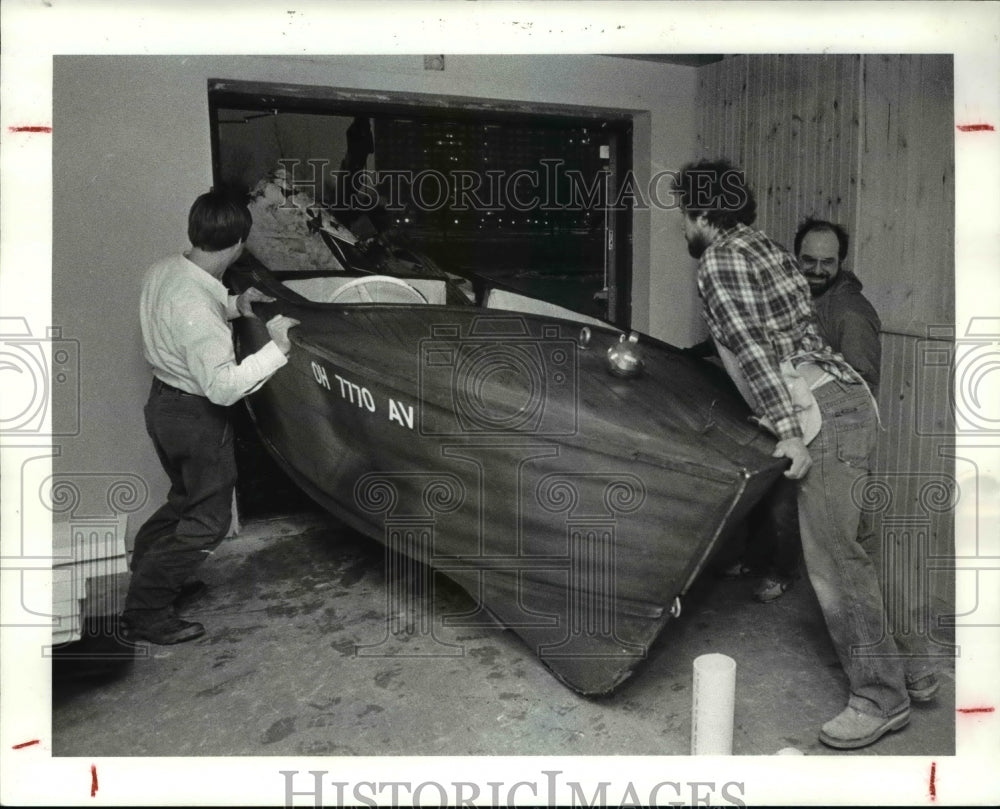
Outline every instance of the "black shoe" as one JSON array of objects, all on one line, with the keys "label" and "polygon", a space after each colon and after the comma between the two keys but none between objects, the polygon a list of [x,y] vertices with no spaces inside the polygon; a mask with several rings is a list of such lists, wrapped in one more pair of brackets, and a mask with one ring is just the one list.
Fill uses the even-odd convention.
[{"label": "black shoe", "polygon": [[174,608],[179,610],[187,608],[199,600],[207,593],[208,587],[202,580],[191,580],[183,584],[173,602]]},{"label": "black shoe", "polygon": [[763,603],[769,603],[781,597],[792,585],[792,579],[775,576],[770,576],[763,578],[754,591],[753,598],[757,601]]},{"label": "black shoe", "polygon": [[721,565],[716,568],[716,576],[723,579],[732,580],[742,578],[751,574],[753,570],[739,559],[730,563]]},{"label": "black shoe", "polygon": [[145,640],[158,645],[171,645],[195,639],[205,634],[204,626],[200,623],[186,621],[172,615],[160,620],[148,623],[136,623],[123,618],[122,622],[125,632],[125,637],[129,640]]}]

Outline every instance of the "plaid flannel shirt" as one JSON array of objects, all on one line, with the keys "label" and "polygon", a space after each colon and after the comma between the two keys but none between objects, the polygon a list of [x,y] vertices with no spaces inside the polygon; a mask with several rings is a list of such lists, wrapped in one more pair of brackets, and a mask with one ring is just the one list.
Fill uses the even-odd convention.
[{"label": "plaid flannel shirt", "polygon": [[702,255],[697,278],[704,316],[713,339],[734,353],[755,401],[749,403],[758,415],[769,417],[780,439],[803,436],[779,367],[782,360],[789,360],[794,367],[804,362],[813,362],[839,379],[852,383],[861,381],[840,354],[834,353],[819,332],[808,285],[791,254],[761,232],[743,225],[738,225],[721,233]]}]

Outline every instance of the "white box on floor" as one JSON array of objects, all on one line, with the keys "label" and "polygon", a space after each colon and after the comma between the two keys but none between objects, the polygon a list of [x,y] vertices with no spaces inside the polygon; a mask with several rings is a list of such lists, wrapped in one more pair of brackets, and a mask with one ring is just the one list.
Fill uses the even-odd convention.
[{"label": "white box on floor", "polygon": [[125,547],[125,538],[127,531],[127,513],[107,517],[81,518],[53,521],[52,605],[53,625],[53,645],[59,645],[81,639],[84,606],[90,589],[110,589],[99,585],[108,577],[114,577],[128,570]]}]

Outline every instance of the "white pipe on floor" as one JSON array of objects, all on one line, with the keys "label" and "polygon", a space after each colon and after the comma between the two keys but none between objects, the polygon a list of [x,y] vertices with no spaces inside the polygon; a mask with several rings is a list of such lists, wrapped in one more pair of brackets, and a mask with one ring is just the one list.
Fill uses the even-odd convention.
[{"label": "white pipe on floor", "polygon": [[731,755],[732,751],[736,664],[733,659],[723,654],[711,653],[698,656],[693,662],[692,755]]}]

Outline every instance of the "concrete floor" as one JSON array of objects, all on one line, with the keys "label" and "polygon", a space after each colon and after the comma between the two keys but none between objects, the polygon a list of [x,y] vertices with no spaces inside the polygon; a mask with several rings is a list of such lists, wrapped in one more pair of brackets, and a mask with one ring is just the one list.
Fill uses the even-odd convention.
[{"label": "concrete floor", "polygon": [[[250,522],[237,538],[227,539],[199,571],[211,590],[186,615],[205,624],[206,636],[171,648],[140,644],[134,661],[110,678],[59,677],[53,688],[53,756],[73,756],[418,755],[689,755],[691,730],[692,659],[705,652],[723,652],[737,661],[734,751],[735,755],[770,755],[791,746],[808,755],[954,755],[955,667],[949,658],[940,662],[942,688],[935,703],[915,706],[910,726],[861,751],[835,752],[817,742],[818,727],[841,710],[846,700],[846,681],[829,642],[813,592],[804,578],[779,601],[764,606],[750,600],[753,580],[724,581],[704,575],[688,595],[681,618],[668,625],[635,675],[610,698],[582,698],[557,682],[514,634],[494,628],[442,627],[440,617],[468,610],[471,599],[444,580],[434,588],[434,636],[417,630],[426,612],[388,616],[383,554],[380,547],[319,514]],[[390,635],[389,618],[415,631]]]}]

